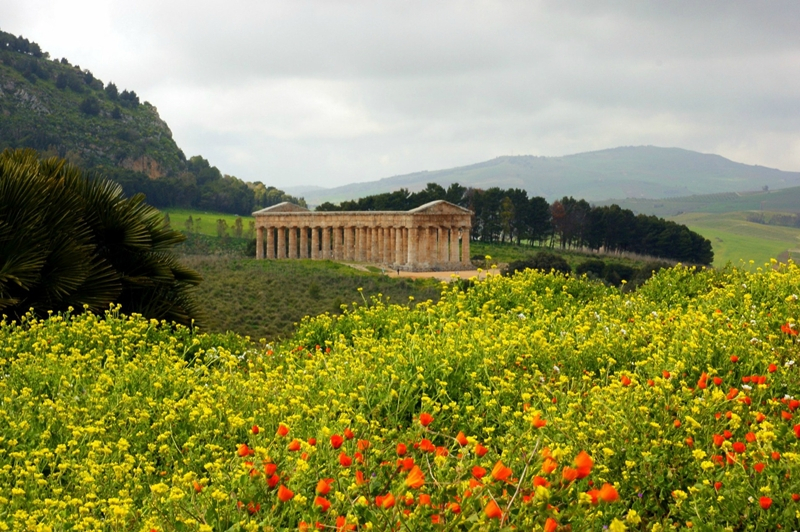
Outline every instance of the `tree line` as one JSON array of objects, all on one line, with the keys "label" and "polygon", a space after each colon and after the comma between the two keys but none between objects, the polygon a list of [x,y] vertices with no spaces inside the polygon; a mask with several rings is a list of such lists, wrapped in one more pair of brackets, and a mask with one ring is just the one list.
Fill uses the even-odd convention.
[{"label": "tree line", "polygon": [[605,206],[593,206],[584,200],[567,197],[549,203],[544,197],[529,197],[525,190],[516,188],[506,189],[495,187],[484,189],[464,187],[456,183],[446,188],[430,182],[424,190],[412,193],[405,189],[344,202],[337,205],[327,202],[316,208],[321,211],[350,210],[409,210],[435,200],[445,200],[474,211],[471,239],[483,242],[509,242],[565,249],[581,248],[612,253],[629,252],[697,264],[709,264],[714,260],[711,242],[683,225],[654,216],[638,215],[617,205]]},{"label": "tree line", "polygon": [[246,182],[234,176],[224,174],[207,160],[201,156],[193,156],[186,161],[186,170],[176,175],[170,175],[156,179],[151,179],[143,173],[117,167],[102,168],[102,173],[120,184],[127,195],[143,193],[151,205],[160,208],[176,207],[243,215],[248,215],[253,211],[283,202],[290,202],[306,207],[305,199],[292,196],[273,186],[268,186],[261,182]]}]

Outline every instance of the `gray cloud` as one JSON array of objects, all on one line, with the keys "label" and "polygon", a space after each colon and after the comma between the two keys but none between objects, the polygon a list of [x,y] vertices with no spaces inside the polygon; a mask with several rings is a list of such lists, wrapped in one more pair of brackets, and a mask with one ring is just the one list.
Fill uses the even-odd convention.
[{"label": "gray cloud", "polygon": [[54,0],[30,0],[10,7],[2,29],[27,35],[55,55],[92,69],[97,76],[135,90],[158,107],[187,154],[201,153],[222,170],[248,180],[258,179],[280,186],[307,184],[330,186],[408,172],[467,164],[506,154],[559,155],[623,145],[655,144],[717,153],[738,161],[793,170],[800,170],[800,42],[796,30],[800,7],[797,2],[669,2],[405,1],[385,2],[310,0],[214,2],[86,0],[65,5]]}]

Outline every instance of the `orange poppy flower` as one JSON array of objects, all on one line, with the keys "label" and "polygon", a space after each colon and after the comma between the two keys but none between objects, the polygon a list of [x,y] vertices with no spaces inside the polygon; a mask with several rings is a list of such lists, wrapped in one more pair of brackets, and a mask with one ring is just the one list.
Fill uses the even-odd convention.
[{"label": "orange poppy flower", "polygon": [[380,495],[376,497],[376,505],[381,508],[386,509],[392,508],[395,505],[396,501],[392,493],[390,493],[384,496],[380,496]]},{"label": "orange poppy flower", "polygon": [[300,440],[294,439],[287,446],[288,451],[293,452],[300,450],[301,446]]},{"label": "orange poppy flower", "polygon": [[350,440],[354,438],[354,434],[350,428],[348,426],[343,432],[346,439]]},{"label": "orange poppy flower", "polygon": [[278,496],[279,500],[283,502],[287,502],[294,497],[294,493],[289,489],[285,486],[281,484],[278,490]]},{"label": "orange poppy flower", "polygon": [[546,426],[547,422],[546,420],[540,418],[540,416],[538,413],[533,416],[532,420],[532,424],[534,428],[538,429],[543,427]]},{"label": "orange poppy flower", "polygon": [[764,510],[768,510],[770,507],[772,503],[772,499],[768,497],[764,496],[760,497],[759,502],[760,507]]},{"label": "orange poppy flower", "polygon": [[352,464],[352,458],[351,458],[344,453],[339,454],[339,462],[342,467],[350,467]]},{"label": "orange poppy flower", "polygon": [[[356,530],[357,526],[356,524],[348,524],[345,516],[341,515],[336,518],[336,532],[343,532],[352,531]],[[319,526],[319,523],[317,527],[319,529],[324,529],[324,526]]]},{"label": "orange poppy flower", "polygon": [[355,477],[357,485],[362,485],[366,483],[367,482],[366,480],[363,472],[359,470],[360,471],[356,471]]},{"label": "orange poppy flower", "polygon": [[606,482],[599,491],[598,495],[600,499],[607,503],[611,503],[619,500],[619,495],[617,491],[614,486]]},{"label": "orange poppy flower", "polygon": [[239,457],[245,457],[249,455],[254,455],[255,451],[249,448],[250,447],[246,444],[239,444],[237,449],[237,453]]},{"label": "orange poppy flower", "polygon": [[418,489],[424,485],[425,481],[425,477],[422,471],[418,466],[414,466],[408,475],[405,481],[405,485],[410,488],[414,489]]},{"label": "orange poppy flower", "polygon": [[258,434],[260,430],[258,426],[259,425],[253,425],[251,429],[252,434],[256,435]]},{"label": "orange poppy flower", "polygon": [[314,500],[314,506],[318,506],[323,513],[327,511],[330,508],[331,504],[328,500],[322,497],[318,496],[316,496]]},{"label": "orange poppy flower", "polygon": [[545,487],[549,487],[550,483],[544,478],[540,476],[534,476],[533,481],[533,486],[536,487],[542,486]]},{"label": "orange poppy flower", "polygon": [[203,487],[199,482],[195,481],[193,481],[193,488],[196,493],[200,493],[202,491]]},{"label": "orange poppy flower", "polygon": [[271,476],[267,478],[267,483],[270,488],[274,488],[278,485],[280,481],[280,477],[276,474],[272,474]]},{"label": "orange poppy flower", "polygon": [[370,442],[367,440],[358,439],[357,443],[357,447],[359,451],[364,451],[370,447]]},{"label": "orange poppy flower", "polygon": [[396,449],[398,456],[402,456],[406,454],[407,452],[407,447],[406,445],[402,443],[398,443]]},{"label": "orange poppy flower", "polygon": [[705,372],[703,372],[700,377],[697,384],[697,388],[702,389],[703,389],[707,388],[707,384],[708,374]]},{"label": "orange poppy flower", "polygon": [[431,498],[429,494],[420,494],[419,496],[419,500],[418,502],[419,506],[430,506],[431,504]]},{"label": "orange poppy flower", "polygon": [[422,451],[427,452],[434,452],[436,448],[436,447],[431,441],[427,439],[423,439],[419,444],[419,447]]},{"label": "orange poppy flower", "polygon": [[597,505],[599,501],[599,490],[595,489],[590,489],[592,490],[587,491],[587,495],[590,497],[592,506],[593,505]]},{"label": "orange poppy flower", "polygon": [[723,381],[722,378],[714,376],[712,380],[713,382],[716,386],[720,386],[721,385]]},{"label": "orange poppy flower", "polygon": [[322,479],[318,481],[317,485],[315,490],[317,494],[322,495],[327,495],[330,491],[333,480],[332,478],[325,478],[327,479]]},{"label": "orange poppy flower", "polygon": [[488,451],[488,449],[479,443],[477,443],[475,447],[475,454],[479,457],[483,457]]},{"label": "orange poppy flower", "polygon": [[577,478],[580,479],[584,478],[589,475],[592,469],[593,465],[593,461],[591,457],[585,451],[581,451],[576,457],[574,461],[577,468]]},{"label": "orange poppy flower", "polygon": [[424,427],[426,427],[432,423],[434,419],[432,415],[428,413],[422,413],[419,417],[420,424]]},{"label": "orange poppy flower", "polygon": [[289,428],[285,425],[284,424],[280,424],[276,434],[282,437],[285,437],[289,432]]},{"label": "orange poppy flower", "polygon": [[762,473],[765,468],[766,467],[764,463],[759,462],[759,463],[754,464],[753,468],[759,473]]},{"label": "orange poppy flower", "polygon": [[562,479],[566,482],[572,482],[578,478],[578,470],[565,466],[562,470]]},{"label": "orange poppy flower", "polygon": [[335,449],[339,449],[342,445],[344,441],[344,439],[341,435],[335,434],[330,437],[330,441],[333,448]]},{"label": "orange poppy flower", "polygon": [[556,521],[552,518],[548,518],[545,522],[544,528],[544,532],[555,532],[557,528],[558,525]]},{"label": "orange poppy flower", "polygon": [[503,513],[497,503],[493,500],[491,500],[484,509],[484,512],[487,517],[491,519],[499,519],[502,517]]},{"label": "orange poppy flower", "polygon": [[542,472],[546,474],[552,473],[557,467],[557,463],[553,458],[547,457],[544,461],[542,465]]},{"label": "orange poppy flower", "polygon": [[472,468],[472,474],[475,478],[480,479],[484,477],[486,473],[486,469],[477,465]]},{"label": "orange poppy flower", "polygon": [[631,385],[631,379],[625,375],[624,374],[620,377],[620,381],[622,385],[626,387]]},{"label": "orange poppy flower", "polygon": [[466,437],[463,432],[460,431],[456,437],[456,440],[462,447],[467,445],[468,442]]},{"label": "orange poppy flower", "polygon": [[503,465],[502,461],[498,461],[492,469],[491,476],[496,480],[502,481],[506,481],[512,474],[512,470],[509,468]]}]

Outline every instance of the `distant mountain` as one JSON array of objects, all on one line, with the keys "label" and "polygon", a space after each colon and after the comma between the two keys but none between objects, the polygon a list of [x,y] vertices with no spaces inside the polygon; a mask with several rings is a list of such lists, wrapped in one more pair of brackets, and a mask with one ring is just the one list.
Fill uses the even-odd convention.
[{"label": "distant mountain", "polygon": [[[445,187],[453,183],[483,189],[492,187],[525,189],[530,196],[542,196],[551,201],[567,195],[595,202],[612,198],[662,198],[726,192],[777,189],[800,185],[800,172],[786,172],[774,169],[737,163],[717,155],[699,153],[683,149],[641,146],[616,148],[559,157],[505,156],[473,165],[443,170],[420,172],[322,190],[304,189],[303,194],[309,204],[316,205],[326,201],[337,202],[405,188],[413,192],[425,188],[427,183],[433,182]],[[288,194],[298,192],[287,188]]]}]

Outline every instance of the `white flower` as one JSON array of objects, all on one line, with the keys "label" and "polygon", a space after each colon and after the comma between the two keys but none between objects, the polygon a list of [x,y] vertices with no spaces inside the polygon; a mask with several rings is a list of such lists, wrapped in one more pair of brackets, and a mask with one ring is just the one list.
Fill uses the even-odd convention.
[{"label": "white flower", "polygon": [[742,387],[743,390],[752,390],[752,387],[748,385],[743,384]]}]

